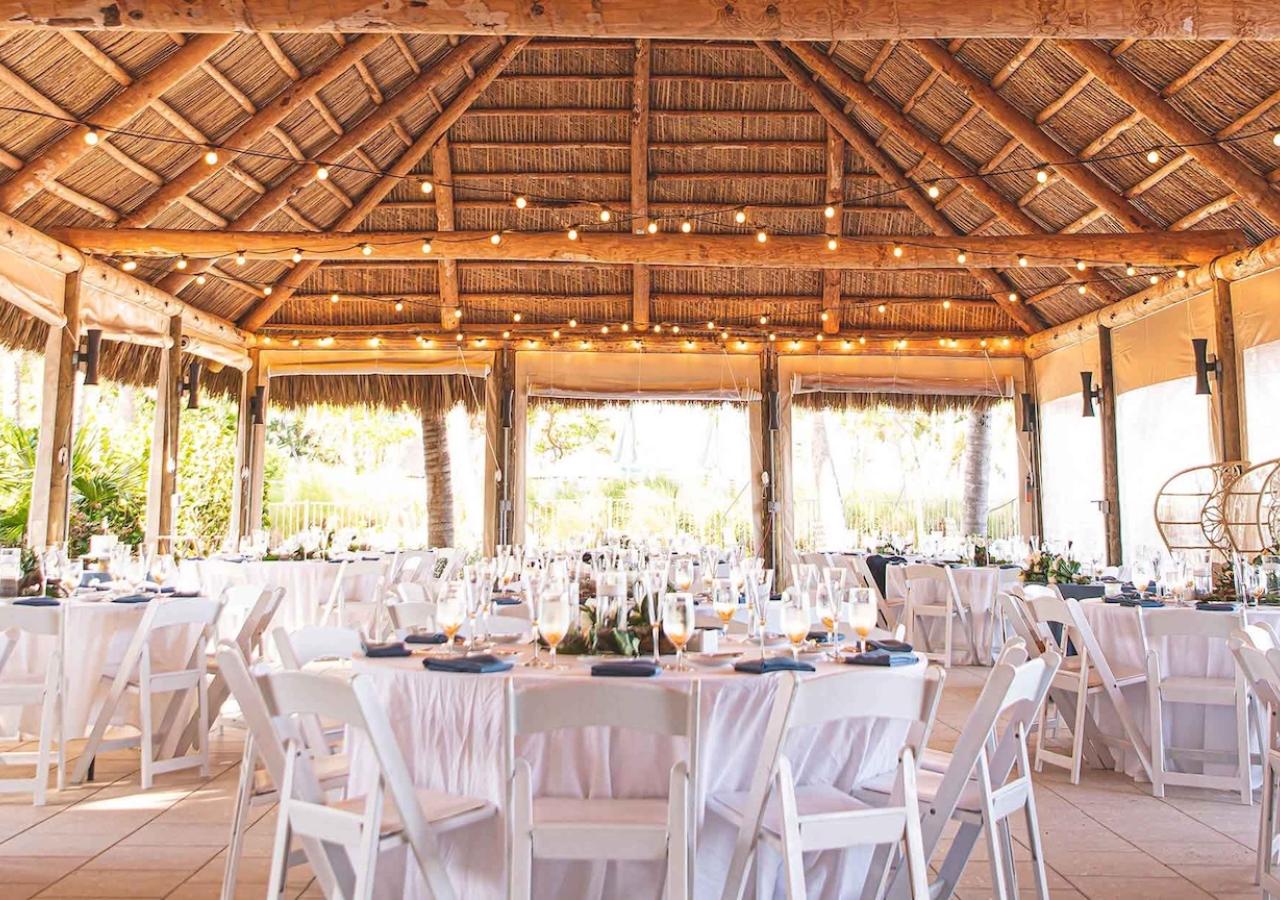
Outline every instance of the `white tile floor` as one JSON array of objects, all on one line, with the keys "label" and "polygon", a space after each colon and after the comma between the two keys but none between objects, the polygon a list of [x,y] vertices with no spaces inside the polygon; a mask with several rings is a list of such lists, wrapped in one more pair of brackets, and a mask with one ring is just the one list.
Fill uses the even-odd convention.
[{"label": "white tile floor", "polygon": [[[0,896],[6,900],[33,898],[217,898],[240,755],[239,737],[230,733],[215,743],[211,779],[189,773],[160,776],[153,791],[140,791],[136,753],[116,752],[98,759],[96,783],[52,795],[50,805],[36,810],[25,795],[0,795]],[[1037,800],[1049,867],[1050,891],[1055,898],[1238,898],[1259,896],[1251,881],[1258,806],[1245,807],[1228,796],[1174,788],[1166,800],[1155,800],[1144,787],[1113,773],[1086,770],[1081,786],[1071,787],[1063,771],[1050,768],[1036,778]],[[952,669],[942,704],[934,744],[950,748],[984,679],[986,669]],[[262,810],[250,830],[238,897],[262,898],[274,823],[273,811]],[[989,873],[981,843],[962,879],[958,895],[966,900],[989,897]],[[321,896],[303,873],[290,882],[290,897]],[[1030,896],[1031,872],[1025,865],[1019,879],[1025,895]],[[1016,849],[1019,859],[1028,859],[1024,840]]]}]

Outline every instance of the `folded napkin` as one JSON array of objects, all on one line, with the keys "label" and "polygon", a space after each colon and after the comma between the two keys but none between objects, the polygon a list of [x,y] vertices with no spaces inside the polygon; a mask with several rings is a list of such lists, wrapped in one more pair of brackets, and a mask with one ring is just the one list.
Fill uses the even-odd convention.
[{"label": "folded napkin", "polygon": [[[819,643],[828,643],[830,635],[826,630],[820,630],[816,629],[809,632],[807,639]],[[845,638],[845,634],[837,632],[836,641],[843,641]]]},{"label": "folded napkin", "polygon": [[1155,598],[1143,597],[1134,598],[1126,597],[1121,597],[1118,601],[1120,605],[1127,607],[1158,608],[1164,607],[1164,601]]},{"label": "folded napkin", "polygon": [[171,594],[175,593],[175,587],[171,586],[163,586],[154,582],[145,582],[139,587],[142,591],[147,592],[165,594]]},{"label": "folded napkin", "polygon": [[1237,604],[1230,602],[1198,601],[1195,606],[1197,610],[1206,611],[1236,611],[1238,608]]},{"label": "folded napkin", "polygon": [[522,602],[520,596],[502,595],[500,596],[494,596],[492,599],[495,605],[502,606],[509,606],[518,605]]},{"label": "folded napkin", "polygon": [[29,597],[18,599],[13,601],[13,605],[19,606],[36,607],[55,607],[61,605],[58,599],[46,597]]},{"label": "folded napkin", "polygon": [[893,652],[881,649],[876,649],[845,657],[845,662],[854,665],[880,666],[889,667],[909,665],[918,662],[918,658],[914,653],[900,652]]},{"label": "folded napkin", "polygon": [[383,643],[366,643],[363,647],[364,655],[368,658],[386,658],[410,656],[412,651],[402,642],[394,641]]},{"label": "folded napkin", "polygon": [[781,671],[791,671],[812,672],[816,671],[812,665],[806,662],[793,660],[788,656],[776,656],[763,659],[755,658],[735,663],[734,667],[737,671],[750,674],[763,674]]},{"label": "folded napkin", "polygon": [[437,671],[478,674],[505,672],[512,668],[512,663],[488,654],[453,658],[449,657],[433,658],[429,657],[423,660],[424,667],[429,670]]},{"label": "folded napkin", "polygon": [[201,596],[201,592],[198,590],[184,590],[180,591],[175,589],[169,595],[175,598],[193,598]]},{"label": "folded napkin", "polygon": [[600,662],[592,665],[591,672],[592,676],[607,677],[651,677],[657,675],[661,670],[658,665],[649,660],[634,659]]},{"label": "folded napkin", "polygon": [[153,598],[149,595],[143,594],[131,594],[113,598],[111,602],[125,604],[133,604],[149,602]]},{"label": "folded napkin", "polygon": [[86,571],[81,574],[80,587],[86,587],[94,584],[110,582],[112,579],[111,573],[100,571]]},{"label": "folded napkin", "polygon": [[913,646],[906,642],[893,639],[885,639],[877,640],[873,639],[867,641],[868,647],[874,650],[882,650],[892,653],[904,653],[908,654],[913,652]]},{"label": "folded napkin", "polygon": [[448,639],[446,635],[442,633],[410,633],[405,635],[404,642],[408,644],[442,644],[447,643]]}]

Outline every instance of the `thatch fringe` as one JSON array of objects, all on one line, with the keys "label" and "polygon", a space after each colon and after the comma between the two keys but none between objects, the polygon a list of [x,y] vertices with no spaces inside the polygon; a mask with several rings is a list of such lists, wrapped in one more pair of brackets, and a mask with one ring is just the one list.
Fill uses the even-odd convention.
[{"label": "thatch fringe", "polygon": [[459,375],[396,375],[376,374],[346,375],[293,375],[272,377],[269,398],[270,405],[291,408],[320,404],[343,406],[360,406],[392,410],[424,411],[433,415],[446,413],[459,403],[471,413],[480,412],[484,408],[485,379]]},{"label": "thatch fringe", "polygon": [[967,412],[972,409],[992,406],[1005,401],[1001,398],[989,396],[971,396],[841,392],[810,392],[792,395],[793,406],[806,409],[858,410],[888,407],[897,410],[930,412]]}]

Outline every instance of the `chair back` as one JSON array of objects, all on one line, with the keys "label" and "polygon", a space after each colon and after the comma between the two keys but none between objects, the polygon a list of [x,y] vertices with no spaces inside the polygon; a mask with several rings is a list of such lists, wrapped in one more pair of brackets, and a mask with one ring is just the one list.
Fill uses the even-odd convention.
[{"label": "chair back", "polygon": [[1010,592],[1000,592],[997,596],[997,603],[1003,613],[1005,622],[1012,627],[1017,638],[1022,640],[1029,656],[1038,656],[1046,647],[1045,641],[1026,606],[1026,600]]},{"label": "chair back", "polygon": [[22,634],[34,635],[38,638],[53,638],[53,651],[46,667],[46,684],[52,687],[61,683],[63,660],[63,642],[66,604],[50,607],[33,607],[5,603],[0,605],[0,679],[2,679],[6,667],[17,647]]},{"label": "chair back", "polygon": [[319,660],[350,659],[363,648],[359,633],[353,629],[336,626],[311,625],[302,627],[291,632],[282,627],[273,630],[273,638],[282,663],[286,669],[299,670],[309,663]]},{"label": "chair back", "polygon": [[1230,649],[1240,671],[1250,688],[1261,701],[1273,711],[1280,711],[1280,675],[1269,657],[1271,648],[1263,649],[1258,647],[1244,629],[1236,629],[1229,642]]},{"label": "chair back", "polygon": [[399,585],[404,583],[423,584],[427,583],[434,577],[437,555],[435,551],[427,550],[412,550],[403,552],[400,556],[396,567],[391,574],[391,580],[394,585]]},{"label": "chair back", "polygon": [[436,607],[434,603],[414,601],[392,604],[388,608],[394,631],[401,634],[416,629],[428,629],[434,627]]},{"label": "chair back", "polygon": [[1144,630],[1148,640],[1172,637],[1200,637],[1213,641],[1228,641],[1234,630],[1244,624],[1243,610],[1232,613],[1216,611],[1206,612],[1190,608],[1149,609],[1143,617]]},{"label": "chair back", "polygon": [[[923,679],[907,678],[892,670],[850,671],[805,680],[795,679],[785,731],[847,719],[871,719],[904,720],[910,725],[907,744],[917,756],[926,743],[935,719],[946,675],[945,669],[930,665]],[[845,678],[847,689],[842,689],[831,680]]]},{"label": "chair back", "polygon": [[269,590],[256,586],[242,585],[227,587],[226,592],[226,606],[239,606],[247,609],[236,637],[235,641],[247,658],[252,660],[261,655],[263,637],[282,601],[286,591],[282,586]]},{"label": "chair back", "polygon": [[675,737],[689,737],[696,732],[698,697],[696,689],[674,690],[654,685],[627,683],[623,680],[585,679],[519,689],[509,689],[510,733],[513,738],[562,728],[611,727]]}]

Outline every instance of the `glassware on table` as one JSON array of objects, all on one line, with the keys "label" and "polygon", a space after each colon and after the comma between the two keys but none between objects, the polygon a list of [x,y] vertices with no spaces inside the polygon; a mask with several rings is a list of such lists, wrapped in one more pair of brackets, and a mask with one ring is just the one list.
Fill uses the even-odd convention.
[{"label": "glassware on table", "polygon": [[650,572],[645,584],[645,597],[646,611],[651,629],[652,651],[652,659],[655,664],[659,664],[660,660],[661,618],[661,607],[660,598],[666,582],[665,568],[662,575],[655,571]]},{"label": "glassware on table", "polygon": [[816,612],[821,622],[828,634],[830,657],[834,660],[839,659],[839,643],[837,635],[839,620],[839,607],[841,593],[837,590],[823,589],[818,592],[816,607]]},{"label": "glassware on table", "polygon": [[694,562],[692,558],[687,557],[676,560],[672,577],[672,581],[678,592],[688,591],[692,587],[694,576]]},{"label": "glassware on table", "polygon": [[560,590],[550,594],[543,599],[539,620],[539,631],[550,647],[550,661],[547,668],[560,669],[566,668],[557,663],[557,648],[568,632],[571,620],[571,599],[568,590]]},{"label": "glassware on table", "polygon": [[729,632],[729,625],[739,608],[739,596],[731,580],[718,579],[713,582],[712,593],[712,602],[713,610],[720,620],[722,634],[727,636]]},{"label": "glassware on table", "polygon": [[784,633],[789,641],[793,660],[797,660],[799,647],[805,642],[809,634],[811,622],[810,613],[805,592],[789,587],[784,595],[781,613],[781,625]]},{"label": "glassware on table", "polygon": [[675,670],[684,672],[688,667],[684,660],[684,650],[695,629],[695,619],[694,596],[688,592],[667,593],[663,606],[662,625],[670,641],[676,646],[676,659]]},{"label": "glassware on table", "polygon": [[12,597],[17,595],[21,578],[21,548],[0,548],[0,596]]},{"label": "glassware on table", "polygon": [[859,652],[865,652],[867,648],[867,639],[871,631],[876,626],[878,612],[876,601],[870,588],[862,587],[850,588],[848,594],[847,615],[850,626],[859,637]]},{"label": "glassware on table", "polygon": [[462,583],[455,583],[444,590],[437,604],[436,613],[437,623],[446,636],[449,645],[452,650],[456,650],[455,643],[455,637],[466,619],[467,607],[463,593],[464,589]]}]

